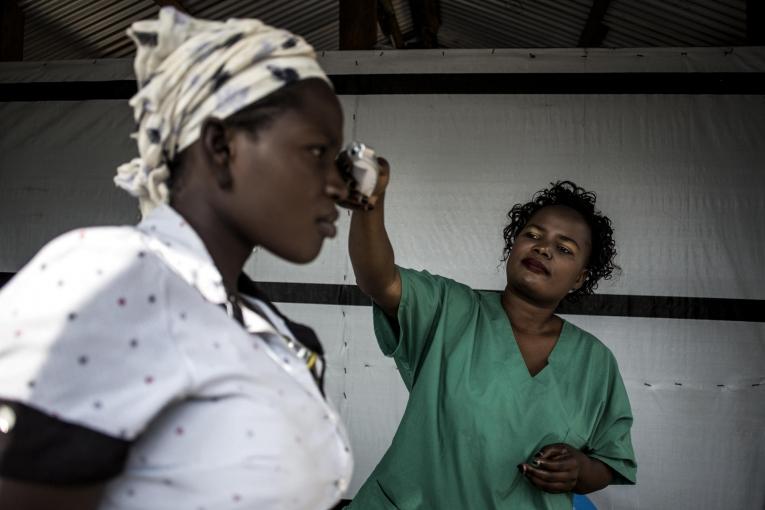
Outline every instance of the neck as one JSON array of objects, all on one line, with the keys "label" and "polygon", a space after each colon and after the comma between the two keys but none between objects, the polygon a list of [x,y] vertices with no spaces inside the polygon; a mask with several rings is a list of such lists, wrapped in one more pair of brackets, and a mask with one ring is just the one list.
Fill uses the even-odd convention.
[{"label": "neck", "polygon": [[551,304],[542,304],[536,303],[521,295],[515,292],[507,286],[502,295],[502,304],[513,328],[517,333],[535,335],[543,335],[559,327],[560,319],[553,314],[559,303]]},{"label": "neck", "polygon": [[224,286],[228,294],[235,294],[237,290],[237,281],[247,259],[250,255],[254,246],[249,245],[226,221],[209,208],[203,207],[199,202],[190,207],[182,201],[178,203],[172,203],[175,209],[195,231],[201,239],[222,277]]}]

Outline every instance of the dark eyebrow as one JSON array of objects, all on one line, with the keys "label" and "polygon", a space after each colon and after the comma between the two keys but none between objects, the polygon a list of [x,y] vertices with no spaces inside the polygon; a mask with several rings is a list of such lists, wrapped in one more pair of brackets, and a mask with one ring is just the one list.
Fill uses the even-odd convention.
[{"label": "dark eyebrow", "polygon": [[560,240],[564,241],[565,242],[569,242],[573,244],[578,249],[580,248],[577,242],[573,239],[566,236],[559,236]]},{"label": "dark eyebrow", "polygon": [[[559,239],[565,242],[569,242],[573,244],[577,249],[581,249],[578,243],[573,239],[569,237],[560,235]],[[529,223],[524,228],[524,229],[530,227],[534,228],[542,232],[546,232],[548,231],[544,228],[538,225]]]},{"label": "dark eyebrow", "polygon": [[531,227],[541,231],[546,233],[546,229],[538,225],[531,223],[527,223],[524,227],[524,229]]}]

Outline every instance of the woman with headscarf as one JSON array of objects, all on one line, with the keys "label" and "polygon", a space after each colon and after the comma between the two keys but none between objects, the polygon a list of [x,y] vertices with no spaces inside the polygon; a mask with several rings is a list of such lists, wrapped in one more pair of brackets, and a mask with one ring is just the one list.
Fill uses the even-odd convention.
[{"label": "woman with headscarf", "polygon": [[143,219],[137,227],[88,228],[65,234],[45,246],[0,293],[0,508],[203,509],[327,509],[340,499],[350,477],[352,463],[346,435],[337,415],[324,398],[322,349],[311,329],[284,318],[241,273],[246,259],[257,245],[291,262],[304,263],[316,258],[325,238],[335,236],[336,203],[349,193],[333,161],[342,141],[343,111],[310,46],[302,38],[254,20],[203,21],[164,7],[156,20],[136,22],[128,33],[138,46],[135,67],[140,89],[130,102],[139,128],[136,135],[140,157],[120,167],[114,182],[138,198]]}]

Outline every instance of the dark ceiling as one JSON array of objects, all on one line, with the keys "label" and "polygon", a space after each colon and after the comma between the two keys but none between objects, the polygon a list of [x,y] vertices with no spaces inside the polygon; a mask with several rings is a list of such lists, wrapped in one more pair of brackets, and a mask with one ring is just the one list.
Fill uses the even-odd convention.
[{"label": "dark ceiling", "polygon": [[606,47],[621,48],[660,47],[736,46],[765,44],[765,0],[346,0],[298,0],[275,1],[249,0],[2,0],[2,60],[47,60],[117,58],[131,56],[133,48],[124,31],[133,21],[155,16],[161,5],[173,5],[197,17],[222,20],[231,17],[257,17],[270,24],[288,29],[303,36],[319,50],[399,48],[537,48]]}]

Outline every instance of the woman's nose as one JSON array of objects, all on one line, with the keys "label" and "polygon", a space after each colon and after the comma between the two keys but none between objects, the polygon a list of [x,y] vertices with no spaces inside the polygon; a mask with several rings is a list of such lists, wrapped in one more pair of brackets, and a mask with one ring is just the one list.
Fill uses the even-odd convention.
[{"label": "woman's nose", "polygon": [[544,244],[540,243],[536,245],[535,245],[533,249],[537,253],[547,258],[551,258],[551,253],[549,247],[546,243]]},{"label": "woman's nose", "polygon": [[347,200],[349,193],[349,187],[347,182],[342,177],[336,164],[332,163],[328,172],[328,176],[325,187],[325,193],[335,201],[342,201]]}]

